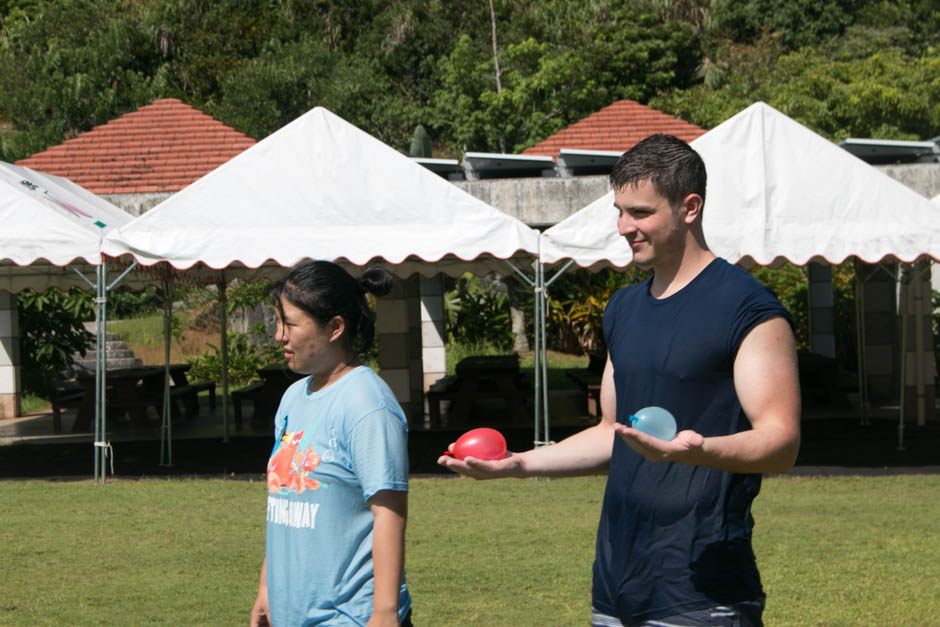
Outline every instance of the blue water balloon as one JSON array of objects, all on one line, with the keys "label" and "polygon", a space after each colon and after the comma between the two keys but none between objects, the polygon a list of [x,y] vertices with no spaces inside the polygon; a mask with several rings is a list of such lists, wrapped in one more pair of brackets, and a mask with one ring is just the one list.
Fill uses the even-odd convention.
[{"label": "blue water balloon", "polygon": [[671,441],[675,436],[677,431],[677,427],[675,419],[669,411],[660,407],[654,406],[650,406],[639,410],[634,414],[629,416],[628,421],[630,427],[656,438],[666,441]]}]

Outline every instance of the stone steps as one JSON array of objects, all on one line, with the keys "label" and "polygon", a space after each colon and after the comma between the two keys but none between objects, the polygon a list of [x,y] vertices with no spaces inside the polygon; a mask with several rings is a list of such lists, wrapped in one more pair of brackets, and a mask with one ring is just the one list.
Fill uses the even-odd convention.
[{"label": "stone steps", "polygon": [[[127,347],[126,343],[118,338],[115,333],[107,332],[105,336],[106,362],[106,368],[110,370],[124,368],[142,367],[142,361],[134,356],[133,351]],[[96,350],[88,350],[83,358],[79,353],[73,354],[75,367],[94,372],[96,365],[97,354]],[[95,329],[94,323],[85,323],[86,329],[94,335]]]}]

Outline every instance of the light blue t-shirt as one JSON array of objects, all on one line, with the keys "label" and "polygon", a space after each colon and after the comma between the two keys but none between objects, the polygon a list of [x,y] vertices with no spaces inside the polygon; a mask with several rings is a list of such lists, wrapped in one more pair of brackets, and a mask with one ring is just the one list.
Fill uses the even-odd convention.
[{"label": "light blue t-shirt", "polygon": [[[381,490],[408,491],[407,422],[400,407],[386,383],[369,368],[361,365],[328,387],[310,394],[310,376],[296,382],[284,393],[275,418],[275,445],[267,467],[268,489],[266,551],[269,604],[273,624],[283,626],[310,625],[365,625],[372,613],[374,586],[372,553],[373,519],[367,500]],[[399,614],[402,619],[412,604],[403,579],[400,592]]]}]

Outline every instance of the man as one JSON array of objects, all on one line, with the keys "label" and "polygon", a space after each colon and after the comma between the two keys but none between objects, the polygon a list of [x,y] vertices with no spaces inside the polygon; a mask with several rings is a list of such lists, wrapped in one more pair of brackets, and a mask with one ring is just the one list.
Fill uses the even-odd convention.
[{"label": "man", "polygon": [[[761,472],[781,473],[790,470],[799,449],[799,390],[791,318],[776,298],[747,273],[716,257],[707,247],[701,226],[707,173],[699,155],[680,139],[656,134],[637,144],[620,158],[610,173],[619,232],[631,246],[636,264],[654,270],[648,282],[619,290],[607,305],[603,324],[609,354],[602,380],[600,423],[560,442],[495,461],[442,457],[438,463],[463,475],[478,478],[581,475],[609,471],[598,531],[592,595],[592,625],[760,625],[764,598],[752,549],[750,504],[760,489]],[[642,407],[663,406],[675,416],[679,430],[673,441],[661,441],[629,427],[628,417]]]}]

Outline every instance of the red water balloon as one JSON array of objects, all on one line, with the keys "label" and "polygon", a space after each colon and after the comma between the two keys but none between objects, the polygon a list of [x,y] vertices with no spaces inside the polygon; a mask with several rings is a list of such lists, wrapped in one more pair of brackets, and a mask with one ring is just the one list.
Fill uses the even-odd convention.
[{"label": "red water balloon", "polygon": [[452,455],[460,461],[467,457],[472,457],[483,460],[496,460],[504,458],[507,448],[505,439],[499,431],[491,428],[479,428],[468,431],[460,437],[454,445]]}]

